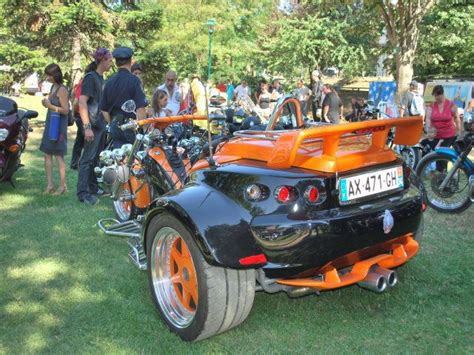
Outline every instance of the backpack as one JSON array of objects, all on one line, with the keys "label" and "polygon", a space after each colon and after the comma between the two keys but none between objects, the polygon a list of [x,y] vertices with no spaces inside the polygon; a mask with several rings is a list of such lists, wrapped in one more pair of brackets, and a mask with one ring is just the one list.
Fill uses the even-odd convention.
[{"label": "backpack", "polygon": [[424,116],[425,115],[424,102],[423,98],[417,93],[412,93],[412,97],[408,105],[408,111],[410,116],[415,116],[420,115]]},{"label": "backpack", "polygon": [[79,100],[81,93],[81,87],[83,79],[81,79],[78,83],[74,89],[73,105],[73,109],[75,113],[79,113],[79,108],[78,103],[79,105]]}]

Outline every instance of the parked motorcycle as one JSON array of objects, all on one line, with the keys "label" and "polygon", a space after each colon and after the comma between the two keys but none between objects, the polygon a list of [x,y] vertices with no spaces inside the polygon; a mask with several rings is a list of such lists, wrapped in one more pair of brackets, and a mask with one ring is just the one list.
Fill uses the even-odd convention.
[{"label": "parked motorcycle", "polygon": [[14,173],[21,167],[21,155],[25,148],[28,134],[32,130],[28,124],[28,119],[37,117],[39,112],[27,110],[27,111],[19,110],[15,101],[6,97],[0,96],[0,181],[10,181],[11,184]]},{"label": "parked motorcycle", "polygon": [[452,148],[442,147],[436,148],[434,152],[428,154],[421,160],[416,170],[417,175],[419,176],[424,186],[426,203],[431,207],[440,212],[453,213],[460,212],[468,208],[474,200],[474,163],[468,158],[472,148],[473,133],[469,132],[461,139],[455,142]]},{"label": "parked motorcycle", "polygon": [[[182,123],[197,117],[187,115],[162,118],[152,118],[144,120],[148,124],[141,124],[140,127],[146,127],[142,132],[137,134],[134,144],[125,144],[120,148],[112,150],[105,150],[100,153],[100,166],[95,169],[99,181],[104,184],[111,192],[115,214],[119,222],[123,222],[136,219],[145,212],[155,198],[181,185],[190,166],[200,157],[205,145],[205,141],[203,137],[192,135],[192,127]],[[133,129],[138,127],[134,120],[121,126],[122,130]],[[127,112],[135,109],[123,106],[123,110]],[[205,119],[204,115],[196,118]]]}]

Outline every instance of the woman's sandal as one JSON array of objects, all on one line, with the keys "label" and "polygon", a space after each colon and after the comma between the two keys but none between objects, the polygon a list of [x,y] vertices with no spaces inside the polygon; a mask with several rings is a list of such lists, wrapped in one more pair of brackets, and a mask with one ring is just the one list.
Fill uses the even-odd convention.
[{"label": "woman's sandal", "polygon": [[64,194],[68,191],[67,188],[68,187],[64,187],[62,188],[58,188],[53,194],[54,196],[58,196]]},{"label": "woman's sandal", "polygon": [[47,187],[44,191],[43,193],[46,194],[51,194],[55,192],[55,188],[54,186],[52,187]]}]

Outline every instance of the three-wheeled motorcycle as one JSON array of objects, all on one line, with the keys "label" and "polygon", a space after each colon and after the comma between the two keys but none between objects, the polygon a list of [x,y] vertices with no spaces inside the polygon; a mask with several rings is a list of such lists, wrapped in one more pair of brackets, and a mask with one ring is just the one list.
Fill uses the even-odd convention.
[{"label": "three-wheeled motorcycle", "polygon": [[[396,153],[385,145],[390,129],[395,130],[394,143],[408,145],[418,143],[423,124],[421,116],[333,125],[304,123],[298,100],[287,95],[279,100],[265,131],[240,131],[217,147],[213,156],[198,160],[183,176],[184,182],[153,200],[145,216],[138,221],[134,247],[140,249],[147,272],[152,299],[165,323],[184,340],[197,341],[226,331],[242,323],[250,313],[256,290],[270,293],[285,292],[292,298],[355,284],[376,292],[383,292],[397,284],[396,269],[417,254],[423,229],[423,205],[418,178]],[[153,179],[168,179],[161,172]],[[137,124],[156,124],[149,120]]]}]

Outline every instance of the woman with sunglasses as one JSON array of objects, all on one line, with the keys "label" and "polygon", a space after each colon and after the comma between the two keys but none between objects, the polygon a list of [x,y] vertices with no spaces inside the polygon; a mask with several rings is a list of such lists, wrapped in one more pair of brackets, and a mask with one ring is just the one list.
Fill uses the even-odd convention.
[{"label": "woman with sunglasses", "polygon": [[453,102],[445,98],[444,93],[444,89],[442,85],[436,85],[432,91],[432,95],[436,98],[432,105],[432,106],[427,109],[426,117],[427,129],[433,127],[436,131],[435,139],[433,141],[433,148],[439,145],[441,146],[448,147],[454,143],[456,136],[462,132],[462,127],[459,116],[458,117],[457,107]]}]

